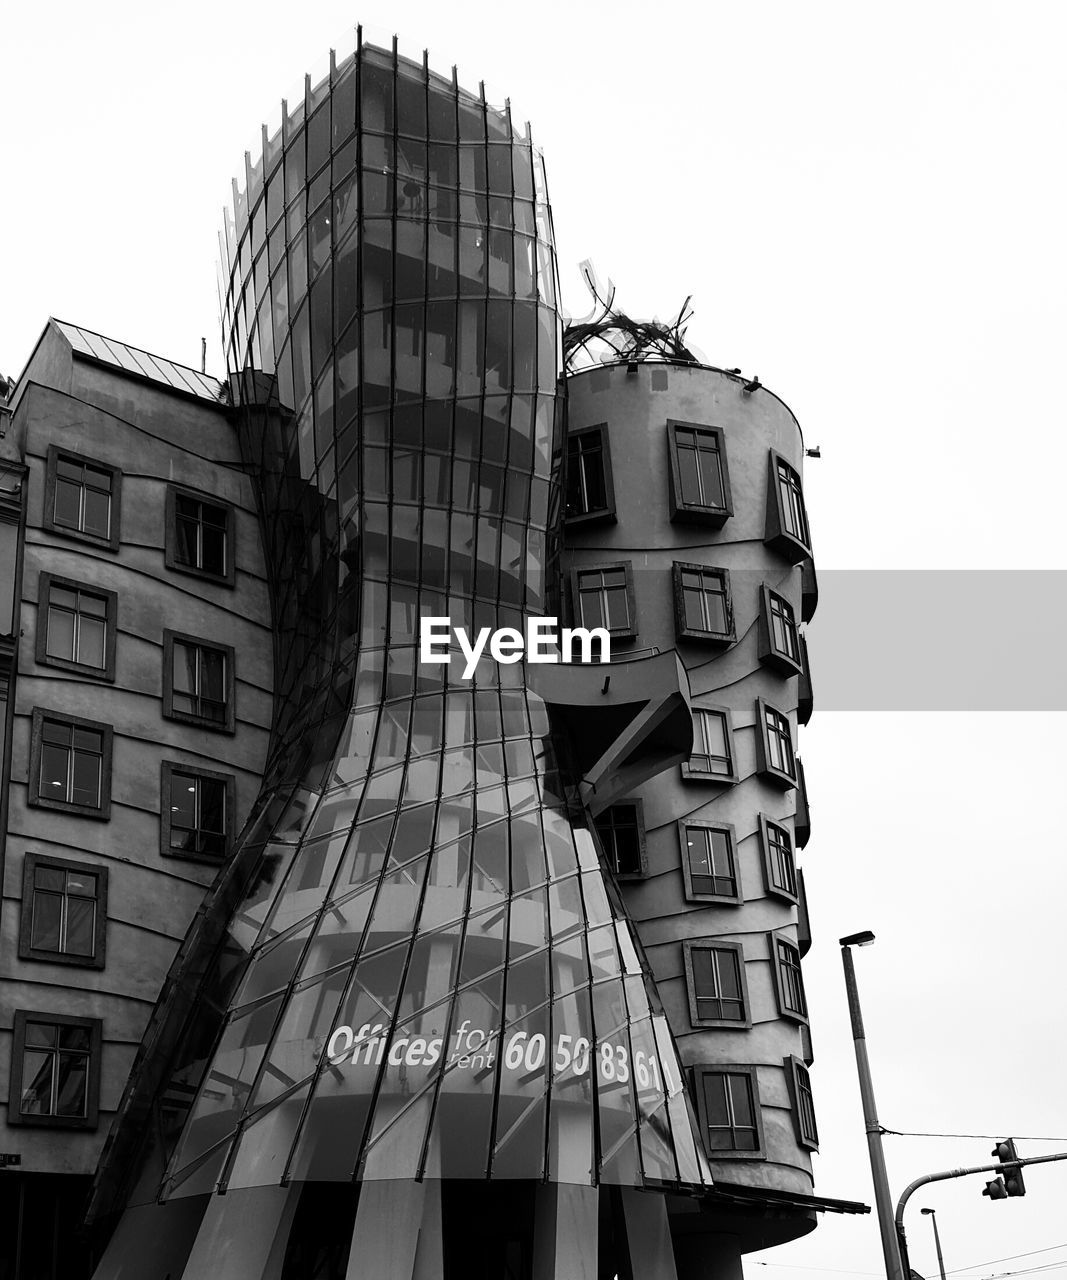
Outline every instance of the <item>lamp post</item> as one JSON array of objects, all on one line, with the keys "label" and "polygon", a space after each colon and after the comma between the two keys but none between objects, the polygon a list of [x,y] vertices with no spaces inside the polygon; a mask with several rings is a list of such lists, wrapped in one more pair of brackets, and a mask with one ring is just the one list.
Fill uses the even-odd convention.
[{"label": "lamp post", "polygon": [[932,1223],[940,1275],[941,1280],[946,1280],[944,1264],[936,1220],[936,1211],[931,1208],[921,1208],[921,1214],[931,1216]]},{"label": "lamp post", "polygon": [[902,1264],[896,1236],[893,1213],[882,1146],[882,1131],[877,1115],[851,947],[869,945],[875,941],[873,932],[863,931],[840,939],[845,979],[857,1064],[862,1104],[887,1280],[907,1280]]}]

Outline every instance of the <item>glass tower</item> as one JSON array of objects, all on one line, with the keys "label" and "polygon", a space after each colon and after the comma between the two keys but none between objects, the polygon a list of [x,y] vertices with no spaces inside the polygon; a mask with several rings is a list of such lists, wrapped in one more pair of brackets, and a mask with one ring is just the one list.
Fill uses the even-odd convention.
[{"label": "glass tower", "polygon": [[552,229],[541,156],[502,110],[393,52],[361,45],[293,108],[248,173],[225,231],[224,328],[243,457],[257,484],[275,627],[275,720],[263,786],[235,854],[187,939],[151,1025],[97,1182],[97,1210],[274,1185],[417,1180],[699,1190],[711,1184],[674,1044],[582,802],[573,740],[518,666],[483,659],[467,680],[459,653],[447,666],[419,658],[420,618],[444,618],[470,635],[558,613],[563,380]]}]

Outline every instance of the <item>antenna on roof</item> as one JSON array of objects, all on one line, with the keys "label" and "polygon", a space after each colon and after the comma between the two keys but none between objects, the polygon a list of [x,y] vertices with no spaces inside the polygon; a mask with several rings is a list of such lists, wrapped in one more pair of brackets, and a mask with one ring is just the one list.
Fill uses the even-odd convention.
[{"label": "antenna on roof", "polygon": [[201,373],[206,375],[206,337],[201,337]]}]

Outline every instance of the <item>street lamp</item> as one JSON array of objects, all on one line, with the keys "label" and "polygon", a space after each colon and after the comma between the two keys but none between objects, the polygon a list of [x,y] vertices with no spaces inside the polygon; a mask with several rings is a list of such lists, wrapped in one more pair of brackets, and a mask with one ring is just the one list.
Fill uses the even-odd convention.
[{"label": "street lamp", "polygon": [[905,1280],[896,1234],[882,1144],[882,1131],[877,1115],[851,947],[869,945],[876,939],[872,931],[862,931],[840,939],[845,979],[857,1064],[861,1096],[887,1280]]},{"label": "street lamp", "polygon": [[921,1208],[921,1214],[931,1216],[940,1275],[941,1280],[946,1280],[944,1264],[936,1220],[936,1211],[931,1208]]}]

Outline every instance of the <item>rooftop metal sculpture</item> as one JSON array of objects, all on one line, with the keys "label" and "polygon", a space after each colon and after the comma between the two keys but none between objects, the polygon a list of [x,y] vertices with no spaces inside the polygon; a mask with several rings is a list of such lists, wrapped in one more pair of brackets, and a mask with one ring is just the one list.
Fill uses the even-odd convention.
[{"label": "rooftop metal sculpture", "polygon": [[595,305],[588,315],[567,325],[563,337],[563,349],[567,371],[572,372],[605,364],[651,361],[660,362],[701,363],[701,359],[685,342],[686,327],[693,314],[690,307],[691,295],[686,298],[675,319],[667,324],[658,320],[636,320],[615,306],[615,285],[609,280],[605,286],[600,284],[591,263],[587,260],[579,267]]}]

